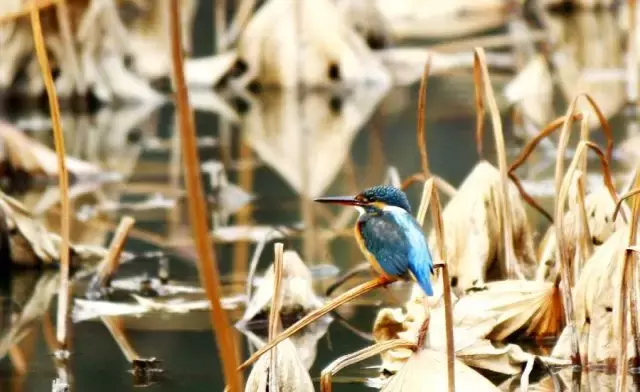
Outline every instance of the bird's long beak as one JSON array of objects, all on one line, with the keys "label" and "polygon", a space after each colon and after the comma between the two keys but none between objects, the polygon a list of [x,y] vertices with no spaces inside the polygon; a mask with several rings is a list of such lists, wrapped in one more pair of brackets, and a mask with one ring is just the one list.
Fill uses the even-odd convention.
[{"label": "bird's long beak", "polygon": [[338,204],[344,205],[359,206],[363,204],[362,202],[358,200],[353,196],[337,196],[333,197],[323,197],[314,199],[315,202],[325,203]]}]

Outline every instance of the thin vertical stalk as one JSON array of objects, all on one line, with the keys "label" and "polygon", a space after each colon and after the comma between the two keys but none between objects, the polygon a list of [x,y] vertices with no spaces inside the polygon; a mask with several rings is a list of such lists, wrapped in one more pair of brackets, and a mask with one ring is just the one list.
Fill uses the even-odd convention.
[{"label": "thin vertical stalk", "polygon": [[111,242],[107,256],[99,265],[95,281],[96,287],[106,287],[119,266],[120,262],[120,256],[123,250],[128,234],[135,223],[135,219],[129,216],[124,216],[117,227],[113,238]]},{"label": "thin vertical stalk", "polygon": [[428,83],[428,77],[430,73],[431,63],[432,60],[430,55],[428,55],[423,72],[420,83],[418,101],[417,126],[417,141],[419,149],[421,161],[421,168],[426,180],[429,176],[430,173],[428,161],[428,155],[426,145],[425,132],[425,120],[426,98],[426,94]]},{"label": "thin vertical stalk", "polygon": [[[274,246],[274,262],[273,266],[274,270],[274,281],[272,301],[269,317],[269,331],[268,336],[269,342],[276,337],[279,326],[280,315],[281,297],[280,286],[282,277],[283,265],[283,257],[284,247],[282,243],[276,243]],[[270,390],[277,391],[278,387],[275,368],[276,368],[277,356],[277,347],[274,347],[270,352],[271,358],[269,371],[269,375]]]},{"label": "thin vertical stalk", "polygon": [[68,191],[68,176],[65,161],[64,138],[61,123],[59,105],[49,62],[46,51],[38,7],[32,0],[30,18],[36,53],[44,80],[48,99],[53,130],[57,162],[59,186],[61,194],[61,218],[60,271],[61,276],[58,297],[57,326],[56,338],[61,350],[67,349],[67,325],[69,302],[69,280],[70,246],[69,242],[70,232],[70,205]]},{"label": "thin vertical stalk", "polygon": [[[627,333],[627,317],[631,318],[633,337],[636,357],[640,354],[638,351],[638,337],[637,314],[633,314],[637,309],[637,300],[636,285],[632,280],[637,269],[636,256],[632,250],[627,249],[624,254],[621,276],[617,310],[618,322],[618,349],[616,361],[616,392],[623,392],[627,390],[628,376],[628,359],[627,348],[628,344]],[[629,234],[628,245],[631,246],[636,243],[638,224],[638,216],[640,213],[640,197],[633,195],[631,220],[629,226]],[[640,174],[637,174],[634,182],[634,186],[640,186]],[[631,309],[629,309],[629,302],[631,302]]]},{"label": "thin vertical stalk", "polygon": [[484,130],[484,102],[485,97],[489,107],[495,145],[498,158],[498,167],[500,175],[500,184],[498,192],[501,206],[501,224],[504,247],[505,269],[506,275],[510,277],[514,275],[519,278],[523,278],[518,267],[514,249],[511,213],[511,203],[508,192],[509,180],[507,168],[505,145],[502,124],[486,62],[486,57],[484,49],[475,47],[473,73],[476,98],[477,121],[476,128],[476,140],[480,157],[482,158],[482,142]]},{"label": "thin vertical stalk", "polygon": [[214,0],[214,22],[216,42],[214,53],[220,53],[226,49],[226,37],[225,37],[227,26],[227,12],[228,0]]},{"label": "thin vertical stalk", "polygon": [[239,361],[239,355],[234,343],[233,333],[220,300],[222,296],[218,269],[214,251],[208,228],[206,203],[202,191],[202,184],[199,170],[200,162],[192,112],[190,107],[184,74],[183,53],[181,35],[181,24],[179,0],[170,0],[170,17],[173,71],[173,79],[175,84],[177,104],[177,110],[179,115],[185,173],[185,179],[189,202],[189,214],[198,255],[198,268],[200,279],[211,305],[211,320],[219,350],[226,384],[231,392],[241,392],[243,383],[240,371],[236,371]]},{"label": "thin vertical stalk", "polygon": [[81,72],[77,54],[74,43],[74,39],[69,18],[69,9],[67,4],[67,0],[58,0],[56,8],[56,15],[59,26],[63,45],[63,49],[66,53],[65,59],[69,62],[64,65],[70,68],[74,78],[75,84],[75,89],[78,94],[83,95],[86,93],[86,87],[82,72]]},{"label": "thin vertical stalk", "polygon": [[639,93],[638,89],[639,75],[639,68],[637,45],[637,28],[636,23],[637,21],[636,0],[628,0],[628,26],[627,49],[627,100],[634,105],[638,105]]},{"label": "thin vertical stalk", "polygon": [[[446,249],[444,241],[444,230],[441,212],[441,206],[438,193],[437,188],[429,170],[427,144],[425,136],[424,115],[426,103],[426,90],[431,61],[429,56],[427,60],[421,81],[421,86],[419,94],[417,129],[418,144],[422,163],[421,166],[426,180],[422,198],[422,202],[419,211],[420,224],[424,225],[424,219],[426,204],[428,201],[431,212],[432,221],[436,236],[437,260],[441,260],[438,266],[442,268],[442,280],[445,311],[445,320],[447,351],[447,364],[448,388],[449,392],[455,392],[455,354],[453,330],[453,323],[451,289],[447,266]],[[430,198],[426,197],[425,192],[430,192]],[[429,331],[425,330],[425,334]]]}]

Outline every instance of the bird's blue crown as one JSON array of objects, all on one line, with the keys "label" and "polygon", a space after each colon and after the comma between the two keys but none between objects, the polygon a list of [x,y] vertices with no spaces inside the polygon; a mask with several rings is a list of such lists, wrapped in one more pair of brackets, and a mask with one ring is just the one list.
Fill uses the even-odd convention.
[{"label": "bird's blue crown", "polygon": [[406,194],[401,190],[392,186],[384,185],[380,185],[374,187],[368,188],[361,192],[357,197],[361,201],[366,203],[381,202],[387,205],[401,208],[411,214],[411,208]]}]

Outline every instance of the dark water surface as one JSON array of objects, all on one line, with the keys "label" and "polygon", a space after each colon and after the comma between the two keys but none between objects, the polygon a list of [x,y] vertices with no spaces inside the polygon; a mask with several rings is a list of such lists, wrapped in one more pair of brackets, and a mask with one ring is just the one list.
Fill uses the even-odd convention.
[{"label": "dark water surface", "polygon": [[[391,89],[376,104],[375,89],[356,91],[341,102],[327,95],[311,95],[296,119],[297,106],[283,92],[263,92],[250,103],[239,124],[226,126],[220,115],[196,110],[197,134],[215,142],[200,149],[201,161],[222,160],[228,181],[256,197],[253,202],[228,216],[212,208],[212,220],[219,225],[293,225],[303,221],[308,229],[300,236],[284,241],[288,249],[296,249],[309,265],[335,264],[342,272],[362,260],[354,240],[346,235],[325,244],[314,232],[332,225],[326,214],[337,216],[340,210],[315,206],[308,199],[316,195],[349,193],[384,181],[390,164],[404,177],[420,170],[415,134],[417,86]],[[122,202],[139,201],[157,192],[170,199],[183,187],[175,173],[181,159],[175,147],[174,108],[169,104],[141,117],[138,125],[117,127],[115,121],[124,119],[122,109],[103,109],[109,125],[89,130],[99,116],[64,115],[70,122],[65,126],[67,149],[79,157],[102,160],[110,169],[124,173],[125,185],[109,187],[105,192],[109,198]],[[125,319],[126,335],[139,355],[161,359],[166,373],[148,389],[154,391],[220,391],[224,388],[220,365],[206,312],[194,312],[185,315],[173,314]],[[457,187],[478,160],[474,140],[475,121],[471,72],[466,70],[450,75],[431,78],[428,91],[427,134],[431,169]],[[69,369],[75,391],[122,391],[134,388],[130,367],[106,327],[98,320],[72,325],[73,347]],[[154,237],[131,237],[125,249],[137,253],[161,249],[151,239],[167,246],[172,280],[198,283],[185,202],[181,199],[173,209],[130,213],[137,218],[136,228]],[[0,365],[0,391],[48,391],[57,373],[47,340],[47,325],[37,320],[22,343],[29,367],[24,377],[17,374],[7,356]],[[247,266],[255,245],[244,240],[215,245],[227,295],[243,293]],[[311,373],[317,379],[322,369],[337,357],[360,349],[370,344],[336,321],[320,340]],[[335,392],[371,390],[357,381],[376,372],[365,367],[378,363],[376,358],[342,371],[334,384]],[[16,299],[16,291],[29,291],[37,277],[29,272],[14,278],[11,290],[3,292],[3,329],[8,325],[10,311],[25,305]],[[195,37],[195,54],[206,54],[213,45],[210,2],[202,2]],[[73,233],[75,240],[108,245],[113,232],[76,220]],[[370,332],[377,308],[364,304],[348,307],[343,314],[355,327]],[[151,260],[123,266],[121,276],[157,273],[157,261]],[[512,133],[511,114],[504,113],[504,126],[510,151],[516,151],[524,142]],[[387,292],[367,297],[366,302],[400,303]],[[487,159],[495,161],[491,134],[485,140]],[[410,201],[417,207],[421,187],[416,186],[409,190]],[[271,246],[267,246],[258,269],[263,270],[271,259]],[[497,72],[493,77],[497,92],[509,78]],[[30,133],[52,145],[49,129]],[[4,114],[14,122],[34,116],[11,113]],[[237,341],[246,356],[248,340],[237,333]],[[113,228],[122,213],[105,213]],[[317,283],[318,294],[324,292],[329,278]],[[327,182],[326,190],[317,192],[312,184]],[[242,314],[242,309],[229,312],[235,322]],[[340,124],[358,124],[350,132]],[[53,302],[48,318],[55,324]],[[270,118],[261,122],[259,113]],[[372,116],[358,115],[373,110]],[[266,130],[256,124],[270,124]],[[236,108],[247,106],[235,101]],[[160,141],[166,148],[156,148]]]}]

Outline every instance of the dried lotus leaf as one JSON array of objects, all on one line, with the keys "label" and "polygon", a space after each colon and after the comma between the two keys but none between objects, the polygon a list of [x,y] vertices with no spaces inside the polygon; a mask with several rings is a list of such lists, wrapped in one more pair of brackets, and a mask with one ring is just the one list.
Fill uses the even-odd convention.
[{"label": "dried lotus leaf", "polygon": [[[321,307],[323,303],[313,290],[311,272],[296,252],[288,249],[284,254],[282,279],[280,288],[281,292],[281,315],[297,316],[306,314]],[[269,312],[273,296],[274,274],[273,265],[266,272],[257,289],[250,300],[240,323],[245,324],[254,319]]]},{"label": "dried lotus leaf", "polygon": [[[271,367],[272,355],[263,355],[254,365],[249,375],[245,388],[245,392],[266,392],[270,390],[270,378],[274,377],[278,392],[313,392],[314,390],[312,381],[307,370],[300,361],[295,347],[290,339],[284,339],[277,347],[275,351],[275,367]],[[275,374],[271,374],[271,369],[275,369]]]},{"label": "dried lotus leaf", "polygon": [[[452,288],[457,295],[462,295],[474,286],[478,286],[486,281],[491,270],[506,270],[503,243],[501,232],[501,213],[503,209],[499,204],[500,172],[485,160],[475,166],[444,209],[443,217],[444,223],[446,252],[448,256],[448,265],[452,282]],[[510,201],[513,239],[516,259],[526,275],[531,275],[535,264],[535,256],[532,238],[525,209],[516,186],[510,183],[507,188]],[[435,246],[435,237],[432,232],[430,236],[430,247]],[[499,271],[494,278],[499,278],[503,276]]]},{"label": "dried lotus leaf", "polygon": [[[447,362],[446,353],[429,349],[423,349],[412,356],[396,374],[390,378],[386,385],[380,390],[383,392],[398,392],[402,391],[423,392],[440,391],[447,390],[448,383],[447,378]],[[455,379],[456,387],[460,390],[471,390],[479,392],[493,392],[500,391],[490,381],[463,363],[462,361],[456,360],[455,367]]]},{"label": "dried lotus leaf", "polygon": [[[247,65],[247,70],[237,83],[248,83],[254,81],[266,86],[295,87],[300,82],[306,86],[327,87],[340,83],[360,84],[366,81],[372,81],[388,85],[390,81],[389,75],[382,65],[375,57],[364,41],[341,15],[336,6],[329,0],[300,0],[295,2],[274,0],[270,0],[261,6],[247,25],[238,42],[238,57]],[[290,60],[296,57],[296,53],[301,53],[303,57],[300,62],[302,68],[298,67],[298,62]],[[306,44],[302,53],[298,50],[299,39]]]}]

